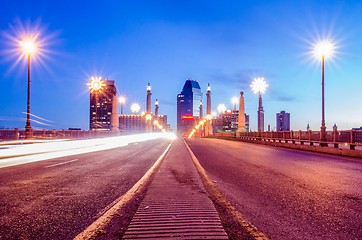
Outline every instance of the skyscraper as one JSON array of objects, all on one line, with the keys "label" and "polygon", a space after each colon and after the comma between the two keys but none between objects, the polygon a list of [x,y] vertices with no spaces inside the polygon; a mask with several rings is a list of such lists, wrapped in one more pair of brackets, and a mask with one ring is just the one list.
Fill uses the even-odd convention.
[{"label": "skyscraper", "polygon": [[117,105],[116,88],[114,80],[102,80],[102,88],[98,91],[90,91],[90,130],[111,130],[115,128],[118,129],[118,123],[117,114],[118,116],[117,109]]},{"label": "skyscraper", "polygon": [[181,133],[190,131],[194,126],[196,120],[198,120],[200,113],[200,101],[202,101],[202,95],[200,86],[197,81],[191,79],[187,79],[182,90],[180,94],[177,95],[177,133]]},{"label": "skyscraper", "polygon": [[281,112],[276,114],[276,127],[277,131],[290,131],[290,113],[284,112],[286,111],[281,111]]}]

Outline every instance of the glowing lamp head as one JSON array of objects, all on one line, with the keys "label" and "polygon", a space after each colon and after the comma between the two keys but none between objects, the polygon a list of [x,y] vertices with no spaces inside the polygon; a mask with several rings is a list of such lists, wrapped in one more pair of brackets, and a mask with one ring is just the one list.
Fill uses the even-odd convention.
[{"label": "glowing lamp head", "polygon": [[227,109],[225,105],[226,104],[219,104],[217,107],[218,112],[220,113],[224,113]]},{"label": "glowing lamp head", "polygon": [[269,86],[264,79],[265,78],[254,78],[254,79],[251,85],[250,86],[253,92],[256,93],[265,93],[267,87]]},{"label": "glowing lamp head", "polygon": [[28,55],[29,54],[31,54],[35,52],[36,50],[36,45],[34,41],[34,40],[27,39],[29,40],[24,40],[20,42],[20,46],[21,46],[23,52]]},{"label": "glowing lamp head", "polygon": [[152,119],[152,115],[150,114],[146,114],[146,120],[151,120]]},{"label": "glowing lamp head", "polygon": [[208,92],[211,91],[211,88],[209,84],[208,85],[206,89]]},{"label": "glowing lamp head", "polygon": [[239,99],[237,97],[233,97],[231,100],[231,101],[233,104],[237,104]]},{"label": "glowing lamp head", "polygon": [[159,104],[158,100],[156,98],[155,105],[156,106],[160,105]]},{"label": "glowing lamp head", "polygon": [[119,99],[120,104],[124,104],[126,102],[126,98],[122,96],[120,96]]},{"label": "glowing lamp head", "polygon": [[315,57],[319,59],[319,58],[323,57],[328,58],[332,56],[334,52],[335,46],[330,41],[326,40],[318,43],[314,46],[314,53]]},{"label": "glowing lamp head", "polygon": [[140,110],[140,105],[136,103],[133,103],[131,106],[131,112],[134,113],[138,113]]},{"label": "glowing lamp head", "polygon": [[151,87],[149,82],[146,88],[147,91],[151,91]]},{"label": "glowing lamp head", "polygon": [[159,124],[158,120],[156,120],[152,123],[155,125],[158,125]]}]

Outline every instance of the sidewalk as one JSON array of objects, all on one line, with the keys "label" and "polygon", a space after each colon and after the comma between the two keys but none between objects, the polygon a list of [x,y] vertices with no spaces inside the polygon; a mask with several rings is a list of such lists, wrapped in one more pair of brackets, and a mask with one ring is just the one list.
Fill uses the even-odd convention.
[{"label": "sidewalk", "polygon": [[126,231],[122,239],[152,238],[157,239],[163,238],[184,239],[229,239],[221,224],[220,219],[216,210],[208,196],[186,147],[181,139],[176,139],[173,143],[168,153],[162,163],[147,191],[146,195]]}]

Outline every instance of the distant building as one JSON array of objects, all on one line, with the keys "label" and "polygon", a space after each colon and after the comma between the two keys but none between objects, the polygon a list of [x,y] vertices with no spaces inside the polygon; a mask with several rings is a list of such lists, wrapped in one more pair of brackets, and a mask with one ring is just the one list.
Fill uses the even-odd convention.
[{"label": "distant building", "polygon": [[[146,132],[146,119],[144,113],[143,115],[137,114],[122,114],[120,115],[119,116],[119,129],[121,133],[128,133],[126,134],[135,133],[142,133]],[[167,122],[167,115],[158,115],[158,121],[163,127],[166,131],[170,131],[170,126]],[[155,132],[159,131],[161,130],[155,128]]]},{"label": "distant building", "polygon": [[114,80],[102,80],[105,85],[100,92],[92,91],[90,93],[90,124],[89,126],[90,130],[101,130],[105,131],[112,130],[113,125],[112,124],[112,116],[116,115],[117,118],[117,112],[113,112],[117,109],[117,105],[116,88]]},{"label": "distant building", "polygon": [[250,115],[245,114],[245,131],[248,132],[250,131],[249,116]]},{"label": "distant building", "polygon": [[120,115],[119,116],[119,128],[121,133],[144,133],[146,128],[146,124],[144,115],[134,114],[122,114]]},{"label": "distant building", "polygon": [[290,113],[284,112],[286,111],[281,111],[281,112],[276,114],[276,130],[279,131],[290,131]]},{"label": "distant building", "polygon": [[[214,133],[223,132],[230,132],[234,133],[238,131],[239,115],[239,111],[237,110],[227,110],[216,118],[212,120],[212,124]],[[243,123],[245,128],[245,131],[249,132],[249,115],[244,114],[245,118],[245,122]]]},{"label": "distant building", "polygon": [[197,81],[191,79],[187,79],[181,92],[181,93],[177,95],[177,132],[180,134],[191,131],[195,125],[195,123],[199,120],[200,112],[200,103],[202,100],[202,95],[200,86]]}]

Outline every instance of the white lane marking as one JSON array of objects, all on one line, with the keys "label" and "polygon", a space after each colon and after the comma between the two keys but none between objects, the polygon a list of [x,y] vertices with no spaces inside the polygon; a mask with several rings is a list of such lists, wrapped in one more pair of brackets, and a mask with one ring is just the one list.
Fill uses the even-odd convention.
[{"label": "white lane marking", "polygon": [[51,165],[46,166],[43,168],[48,168],[57,166],[69,163],[74,162],[80,160],[78,159],[75,159],[71,160],[64,162]]}]

